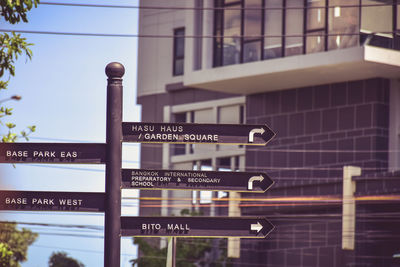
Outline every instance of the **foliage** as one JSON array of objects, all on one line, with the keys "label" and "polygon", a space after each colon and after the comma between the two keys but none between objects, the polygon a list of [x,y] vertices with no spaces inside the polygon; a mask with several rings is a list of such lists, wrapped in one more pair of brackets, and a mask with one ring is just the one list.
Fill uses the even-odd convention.
[{"label": "foliage", "polygon": [[[26,260],[28,246],[32,244],[37,238],[37,234],[26,229],[18,230],[15,223],[2,223],[0,226],[0,266],[15,267],[20,266],[19,262],[27,261]],[[26,42],[26,38],[21,37],[21,35],[13,32],[11,34],[5,33],[0,33],[0,90],[7,90],[10,77],[15,75],[15,62],[19,56],[24,55],[30,60],[32,57],[32,52],[29,48],[32,44]],[[27,12],[38,5],[39,0],[0,0],[0,21],[4,21],[13,24],[20,22],[28,22],[27,17]],[[16,95],[5,99],[0,99],[0,125],[7,128],[7,133],[2,133],[2,142],[14,142],[19,136],[12,131],[17,126],[13,123],[9,122],[4,123],[2,119],[12,115],[12,109],[2,105],[6,100],[21,100],[20,96]],[[21,131],[20,136],[28,140],[28,135],[35,131],[35,126],[29,126],[27,131]]]},{"label": "foliage", "polygon": [[[221,266],[230,266],[230,262],[227,258],[226,249],[227,244],[226,239],[216,239],[212,240],[203,238],[176,238],[176,267],[183,267],[212,266],[218,267]],[[167,248],[160,248],[152,245],[143,238],[139,237],[135,237],[133,241],[138,246],[142,256],[136,259],[131,260],[132,266],[145,267],[151,267],[166,266]],[[180,211],[182,216],[201,216],[203,212],[189,211],[188,209],[184,209]],[[212,250],[217,250],[217,260],[214,254],[213,256]]]},{"label": "foliage", "polygon": [[161,248],[155,247],[146,242],[144,238],[141,238],[137,237],[135,238],[134,239],[134,244],[138,245],[141,252],[143,253],[144,257],[139,257],[141,258],[131,260],[132,266],[136,266],[136,264],[140,267],[152,267],[165,266],[166,264],[167,248]]},{"label": "foliage", "polygon": [[68,256],[67,253],[63,252],[53,252],[50,258],[49,259],[49,267],[84,267],[84,265],[80,262],[71,257]]},{"label": "foliage", "polygon": [[[0,33],[0,90],[6,90],[8,87],[9,80],[11,76],[15,76],[15,62],[19,56],[24,55],[29,61],[32,57],[32,52],[29,47],[33,44],[26,42],[26,38],[21,37],[21,35],[13,32],[11,34],[5,33]],[[28,22],[27,17],[27,12],[38,5],[39,0],[0,0],[0,15],[5,21],[11,24],[15,24],[19,22]],[[17,126],[13,123],[3,123],[3,118],[12,115],[12,108],[8,108],[4,106],[0,106],[0,125],[5,126],[8,132],[2,134],[2,142],[14,142],[19,136],[12,131]],[[35,126],[28,126],[28,129],[20,132],[20,137],[24,138],[28,141],[28,135],[35,131]],[[10,99],[19,100],[21,96],[13,96],[12,98],[0,100],[0,104]]]},{"label": "foliage", "polygon": [[0,0],[1,9],[0,14],[7,21],[12,24],[18,23],[22,20],[24,22],[28,22],[26,13],[34,7],[37,7],[39,0]]},{"label": "foliage", "polygon": [[1,259],[0,261],[3,265],[3,261],[8,263],[3,266],[12,267],[18,267],[20,266],[19,262],[27,261],[27,252],[28,248],[36,239],[38,235],[34,233],[27,229],[23,228],[21,230],[17,229],[16,223],[0,223],[0,251]]},{"label": "foliage", "polygon": [[0,267],[6,267],[10,265],[11,258],[13,254],[13,253],[10,249],[7,244],[3,243],[0,243]]}]

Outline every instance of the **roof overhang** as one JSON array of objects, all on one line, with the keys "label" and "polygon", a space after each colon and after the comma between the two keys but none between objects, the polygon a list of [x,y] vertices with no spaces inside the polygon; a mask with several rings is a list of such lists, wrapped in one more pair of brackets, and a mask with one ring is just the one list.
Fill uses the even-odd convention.
[{"label": "roof overhang", "polygon": [[378,77],[391,78],[400,78],[400,52],[395,50],[388,49],[370,46],[359,46],[345,49],[267,60],[207,69],[186,73],[184,77],[184,86],[199,88],[228,93],[244,94],[248,94],[317,85]]}]

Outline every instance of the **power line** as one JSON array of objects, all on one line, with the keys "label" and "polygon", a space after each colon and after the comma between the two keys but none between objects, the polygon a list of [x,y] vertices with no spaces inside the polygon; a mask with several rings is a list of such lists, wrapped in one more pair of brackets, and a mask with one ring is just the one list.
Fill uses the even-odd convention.
[{"label": "power line", "polygon": [[195,7],[173,6],[175,5],[167,6],[157,6],[135,5],[106,5],[98,4],[76,3],[69,3],[65,2],[61,3],[55,2],[40,2],[40,5],[59,6],[79,7],[100,8],[112,8],[123,9],[162,10],[211,10],[261,10],[302,10],[305,8],[309,9],[334,8],[350,8],[367,7],[371,7],[392,6],[392,3],[370,4],[364,4],[342,5],[334,5],[330,6],[325,5],[313,6],[294,6],[266,7],[253,7],[249,6],[243,7],[228,6],[220,7]]},{"label": "power line", "polygon": [[[61,250],[72,251],[82,252],[89,253],[103,254],[105,252],[103,251],[94,250],[80,249],[74,248],[58,247],[52,246],[36,245],[34,244],[30,246],[34,247],[45,248]],[[121,253],[121,255],[125,256],[129,256],[133,257],[138,256],[135,254]]]},{"label": "power line", "polygon": [[[326,33],[296,34],[284,35],[280,34],[270,35],[222,35],[224,36],[218,35],[173,35],[167,34],[163,35],[157,34],[120,34],[98,33],[87,33],[71,32],[49,31],[22,30],[14,29],[15,30],[7,29],[1,29],[0,27],[0,32],[11,32],[31,34],[55,35],[74,36],[97,37],[109,37],[132,38],[173,38],[177,37],[182,38],[240,38],[278,38],[285,37],[290,38],[313,37],[346,36],[351,36],[360,35],[360,32],[348,33]],[[384,34],[393,34],[398,33],[395,31],[381,31],[377,32],[373,32],[367,34],[369,35]]]},{"label": "power line", "polygon": [[113,37],[128,38],[137,37],[140,35],[134,34],[118,34],[98,33],[87,33],[69,32],[65,32],[47,31],[43,31],[23,30],[16,30],[4,29],[0,29],[0,32],[13,32],[20,33],[33,34],[54,35],[75,36],[96,37]]}]

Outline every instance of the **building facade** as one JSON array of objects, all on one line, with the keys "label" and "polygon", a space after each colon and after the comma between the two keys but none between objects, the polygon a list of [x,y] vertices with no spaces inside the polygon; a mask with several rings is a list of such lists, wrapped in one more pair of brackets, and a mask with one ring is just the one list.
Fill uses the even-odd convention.
[{"label": "building facade", "polygon": [[[138,104],[142,104],[142,122],[230,123],[239,124],[267,124],[277,135],[265,148],[219,145],[143,144],[141,151],[141,168],[157,169],[217,170],[224,171],[260,171],[268,173],[276,183],[264,194],[234,193],[199,191],[159,191],[141,190],[141,197],[153,197],[153,201],[141,200],[141,215],[180,215],[183,209],[198,211],[210,216],[231,215],[235,216],[250,215],[267,217],[277,228],[264,240],[231,239],[228,243],[228,255],[232,266],[397,266],[400,247],[397,241],[400,209],[395,195],[399,193],[400,145],[400,50],[399,36],[400,24],[399,3],[395,0],[179,0],[170,1],[146,0],[140,2],[138,66]],[[344,166],[355,166],[361,168],[361,174],[354,175],[349,186],[355,191],[350,200],[344,198]],[[219,205],[226,196],[240,201],[238,205]],[[344,215],[345,204],[353,205],[353,212]],[[347,223],[347,215],[354,219]]]}]

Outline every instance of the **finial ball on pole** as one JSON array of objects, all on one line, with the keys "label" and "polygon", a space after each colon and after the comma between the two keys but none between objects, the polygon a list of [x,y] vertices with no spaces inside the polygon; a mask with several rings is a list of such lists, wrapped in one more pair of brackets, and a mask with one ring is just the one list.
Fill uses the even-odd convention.
[{"label": "finial ball on pole", "polygon": [[122,78],[125,72],[125,70],[124,66],[120,63],[116,62],[112,62],[107,65],[105,71],[108,78]]}]

